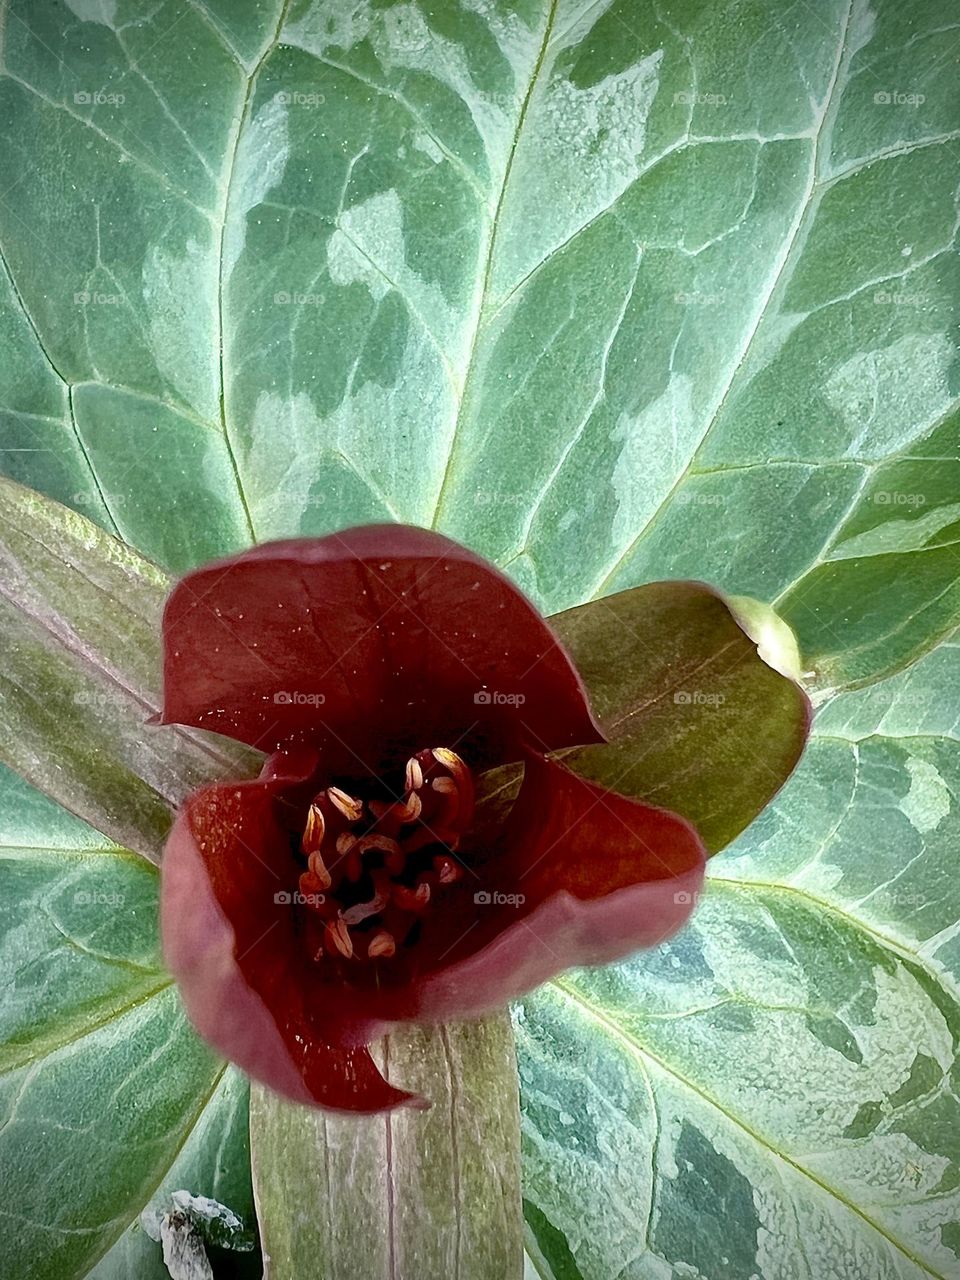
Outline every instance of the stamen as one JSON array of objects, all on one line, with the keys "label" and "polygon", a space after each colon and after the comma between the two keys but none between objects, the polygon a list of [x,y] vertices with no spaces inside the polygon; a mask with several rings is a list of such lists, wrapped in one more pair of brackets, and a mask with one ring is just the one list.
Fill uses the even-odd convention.
[{"label": "stamen", "polygon": [[324,863],[318,847],[310,853],[308,860],[309,871],[320,885],[321,890],[327,890],[332,884],[332,877]]},{"label": "stamen", "polygon": [[396,840],[386,835],[374,833],[362,837],[355,841],[357,850],[361,855],[372,849],[378,850],[386,854],[400,854],[400,846]]},{"label": "stamen", "polygon": [[339,918],[327,924],[324,930],[324,944],[331,955],[338,954],[347,959],[352,958],[354,953],[352,940],[348,927],[343,918]]},{"label": "stamen", "polygon": [[396,943],[393,935],[385,929],[374,934],[369,941],[367,952],[368,958],[390,958],[396,953]]},{"label": "stamen", "polygon": [[474,809],[475,791],[472,775],[467,765],[456,753],[448,748],[441,747],[433,749],[432,753],[436,761],[448,770],[457,787],[458,797],[457,819],[461,830],[465,828],[472,818]]},{"label": "stamen", "polygon": [[462,877],[462,868],[454,859],[441,855],[433,857],[433,868],[438,876],[439,883],[443,885],[455,882]]},{"label": "stamen", "polygon": [[309,854],[320,848],[324,838],[326,825],[322,811],[316,803],[311,803],[309,810],[301,844],[303,852]]},{"label": "stamen", "polygon": [[394,886],[392,895],[394,903],[400,910],[418,913],[426,909],[429,904],[431,895],[430,884],[423,882],[412,889],[402,885]]},{"label": "stamen", "polygon": [[372,916],[381,913],[388,904],[389,894],[378,888],[373,897],[367,902],[355,904],[342,913],[342,919],[346,925],[353,927]]},{"label": "stamen", "polygon": [[411,757],[406,764],[405,779],[405,787],[407,791],[415,791],[422,787],[424,781],[422,768],[416,757]]},{"label": "stamen", "polygon": [[[322,897],[325,891],[329,886],[329,878],[326,883],[315,875],[311,869],[299,875],[299,888],[301,893],[305,898],[314,900]],[[308,905],[317,905],[314,901],[310,901]]]},{"label": "stamen", "polygon": [[453,795],[458,793],[458,785],[452,777],[440,776],[431,781],[433,789],[440,793]]},{"label": "stamen", "polygon": [[422,800],[415,790],[412,790],[405,800],[404,804],[397,807],[397,813],[401,820],[401,824],[405,824],[414,822],[418,820],[422,811]]},{"label": "stamen", "polygon": [[363,802],[351,796],[340,788],[331,787],[327,789],[326,795],[333,804],[351,823],[359,821],[363,813]]},{"label": "stamen", "polygon": [[357,842],[357,838],[349,832],[343,832],[337,837],[336,846],[337,853],[342,857],[348,854]]}]

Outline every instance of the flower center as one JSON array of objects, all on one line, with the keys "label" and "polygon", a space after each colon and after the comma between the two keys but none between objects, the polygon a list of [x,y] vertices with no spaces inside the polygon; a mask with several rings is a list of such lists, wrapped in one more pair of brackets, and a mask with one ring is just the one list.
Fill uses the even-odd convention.
[{"label": "flower center", "polygon": [[421,750],[407,760],[402,798],[364,798],[333,785],[316,794],[309,808],[300,846],[308,864],[299,881],[301,900],[322,931],[319,944],[312,947],[317,962],[329,956],[340,960],[381,961],[395,956],[399,947],[415,943],[425,917],[444,888],[463,878],[464,866],[455,855],[473,815],[474,787],[471,772],[462,759],[447,747]]}]

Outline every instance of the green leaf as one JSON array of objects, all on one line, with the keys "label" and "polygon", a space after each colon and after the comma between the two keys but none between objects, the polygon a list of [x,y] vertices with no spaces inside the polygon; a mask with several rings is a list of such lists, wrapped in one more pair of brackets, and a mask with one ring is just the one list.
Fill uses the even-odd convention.
[{"label": "green leaf", "polygon": [[224,1070],[186,1024],[169,978],[162,970],[157,941],[157,874],[147,861],[117,847],[3,770],[0,774],[0,811],[0,953],[10,984],[0,1009],[0,1158],[4,1227],[0,1235],[0,1273],[28,1280],[57,1280],[86,1275],[144,1208],[198,1121]]},{"label": "green leaf", "polygon": [[145,720],[159,708],[160,658],[160,614],[169,583],[162,572],[81,517],[5,480],[0,481],[0,563],[4,580],[0,596],[0,619],[8,644],[0,680],[0,758],[62,804],[122,844],[156,858],[175,807],[189,790],[212,778],[250,774],[255,768],[256,755],[216,736],[193,731],[147,726]]},{"label": "green leaf", "polygon": [[[211,1198],[233,1211],[250,1231],[256,1223],[251,1184],[248,1115],[249,1081],[232,1066],[224,1072],[213,1094],[145,1210],[159,1214],[169,1210],[174,1191],[185,1190]],[[90,1280],[169,1280],[159,1247],[137,1218],[90,1274]],[[262,1260],[250,1255],[249,1262],[233,1258],[234,1275],[256,1278],[262,1273]]]},{"label": "green leaf", "polygon": [[329,1280],[389,1280],[403,1276],[458,1276],[465,1280],[518,1280],[522,1273],[518,1106],[515,1057],[508,1015],[502,1014],[464,1024],[447,1024],[435,1029],[402,1028],[384,1039],[376,1051],[379,1065],[390,1080],[431,1100],[429,1111],[402,1108],[384,1116],[335,1115],[290,1104],[258,1086],[252,1091],[251,1114],[254,1177],[265,1257],[270,1259],[270,1280],[299,1280],[307,1274]]},{"label": "green leaf", "polygon": [[[320,0],[129,4],[10,0],[0,90],[0,158],[16,174],[0,209],[0,338],[9,354],[0,383],[8,473],[81,509],[176,570],[247,542],[390,518],[435,524],[502,564],[551,612],[655,578],[694,577],[778,605],[825,688],[867,682],[906,663],[950,630],[957,616],[957,405],[947,324],[958,284],[955,182],[957,91],[941,49],[942,11],[935,1],[802,5],[782,24],[749,0],[679,5],[670,14],[618,0],[578,9],[561,0],[472,8],[407,5],[335,13]],[[43,183],[27,178],[46,156]]]},{"label": "green leaf", "polygon": [[551,622],[578,667],[610,744],[578,749],[566,755],[565,762],[577,772],[615,790],[673,810],[694,823],[712,853],[723,848],[753,820],[788,777],[803,750],[810,712],[801,689],[758,657],[757,646],[741,629],[723,599],[702,583],[649,584],[554,616]]},{"label": "green leaf", "polygon": [[955,852],[960,834],[960,752],[955,705],[944,705],[944,680],[956,666],[957,641],[950,641],[890,680],[834,698],[820,713],[809,750],[780,797],[724,855],[711,863],[707,891],[691,924],[668,945],[615,968],[567,975],[524,1002],[518,1033],[523,1097],[528,1231],[557,1276],[646,1275],[666,1266],[721,1280],[792,1274],[888,1277],[954,1276],[960,1267],[959,1080],[960,960]]}]

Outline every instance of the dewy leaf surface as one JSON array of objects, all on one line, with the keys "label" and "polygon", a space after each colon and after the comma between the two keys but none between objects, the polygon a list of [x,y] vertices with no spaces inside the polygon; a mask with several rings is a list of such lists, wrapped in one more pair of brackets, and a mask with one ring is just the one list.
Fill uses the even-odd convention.
[{"label": "dewy leaf surface", "polygon": [[336,7],[314,0],[74,4],[7,0],[0,85],[0,158],[15,177],[0,206],[0,335],[9,354],[0,377],[7,471],[88,513],[175,570],[250,541],[393,517],[439,526],[505,566],[549,612],[656,577],[703,577],[732,592],[778,602],[825,687],[864,683],[901,666],[950,630],[957,613],[956,392],[947,327],[956,287],[957,85],[948,75],[951,31],[936,0],[835,0],[777,11],[744,3],[678,4],[667,12],[622,1],[523,0],[519,5]]},{"label": "dewy leaf surface", "polygon": [[[210,1146],[217,1126],[224,1142],[229,1131],[216,1107],[210,1116],[204,1110],[224,1070],[186,1024],[169,977],[162,969],[157,936],[157,872],[145,861],[113,844],[4,770],[0,774],[0,954],[8,984],[0,1016],[0,1182],[3,1228],[0,1232],[0,1274],[24,1280],[56,1280],[87,1275],[141,1212],[183,1148],[177,1171],[195,1177],[194,1192],[216,1187],[208,1156],[186,1163],[196,1124]],[[243,1164],[232,1175],[239,1202],[244,1182]],[[102,1280],[134,1272],[96,1272]],[[129,1253],[148,1266],[149,1253]]]},{"label": "dewy leaf surface", "polygon": [[704,1280],[795,1277],[954,1277],[960,1274],[960,1184],[958,1168],[960,985],[956,851],[960,830],[960,764],[955,699],[944,705],[945,673],[956,669],[957,644],[950,639],[903,673],[863,690],[839,695],[821,711],[810,746],[796,774],[763,816],[710,867],[708,890],[691,924],[667,946],[616,968],[571,974],[524,1002],[519,1031],[523,1091],[528,1228],[559,1276],[648,1275],[667,1265]]}]

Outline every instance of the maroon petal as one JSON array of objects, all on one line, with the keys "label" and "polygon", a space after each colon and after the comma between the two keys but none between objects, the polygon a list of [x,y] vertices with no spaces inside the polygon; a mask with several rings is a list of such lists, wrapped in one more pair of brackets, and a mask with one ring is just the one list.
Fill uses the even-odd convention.
[{"label": "maroon petal", "polygon": [[462,936],[451,941],[443,964],[417,982],[416,1016],[431,1021],[473,1015],[502,1005],[571,966],[607,964],[637,950],[659,944],[681,927],[693,910],[703,879],[706,851],[694,827],[675,814],[636,802],[586,781],[559,764],[534,755],[526,761],[524,782],[507,826],[504,847],[473,885],[477,913]]},{"label": "maroon petal", "polygon": [[164,720],[218,731],[266,750],[291,741],[323,742],[327,760],[355,773],[424,746],[454,744],[473,734],[489,755],[517,754],[521,740],[545,749],[602,741],[577,672],[545,621],[504,576],[470,551],[433,532],[387,524],[349,530],[323,538],[266,544],[189,574],[174,590],[164,613]]},{"label": "maroon petal", "polygon": [[[301,942],[292,932],[293,913],[284,898],[287,882],[280,873],[290,853],[274,816],[274,796],[305,775],[300,762],[290,762],[286,777],[274,759],[257,781],[210,787],[191,796],[182,808],[167,843],[162,870],[161,918],[165,960],[178,982],[187,1013],[203,1038],[252,1076],[295,1101],[351,1112],[376,1112],[404,1104],[420,1106],[423,1101],[390,1085],[381,1075],[366,1048],[342,1046],[315,1011]],[[373,1038],[383,1030],[382,1025],[354,1020],[352,1046]]]}]

